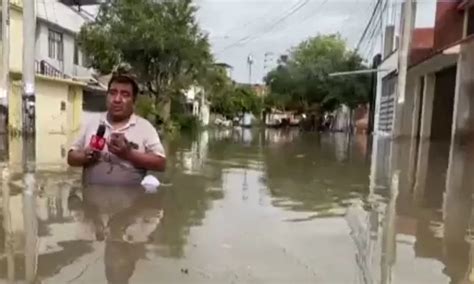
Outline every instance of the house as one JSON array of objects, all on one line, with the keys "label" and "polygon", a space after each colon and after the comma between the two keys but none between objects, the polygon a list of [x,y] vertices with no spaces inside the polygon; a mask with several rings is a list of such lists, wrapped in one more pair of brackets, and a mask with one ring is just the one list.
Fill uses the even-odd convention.
[{"label": "house", "polygon": [[[80,27],[86,20],[83,15],[55,0],[45,0],[37,3],[36,57],[35,68],[36,72],[35,89],[35,103],[36,107],[35,122],[37,160],[44,160],[44,164],[52,164],[64,160],[65,150],[80,127],[84,92],[88,87],[88,80],[92,75],[92,71],[85,67],[85,59],[78,48],[74,37],[79,31]],[[22,84],[23,36],[23,0],[12,0],[10,8],[10,81],[8,101],[8,128],[13,131],[20,131],[22,127]],[[57,148],[56,152],[52,151],[48,155],[41,157],[42,150],[38,148],[45,146]],[[12,151],[17,148],[12,147]]]},{"label": "house", "polygon": [[[465,235],[472,206],[472,170],[474,166],[473,158],[474,110],[474,0],[438,0],[432,15],[435,20],[432,29],[413,30],[407,77],[405,99],[393,98],[400,108],[395,119],[399,121],[396,128],[386,130],[394,139],[380,139],[380,136],[374,141],[371,170],[373,174],[371,188],[375,188],[380,179],[390,180],[392,174],[401,173],[396,183],[400,189],[400,196],[409,197],[413,202],[440,209],[440,225],[436,229],[436,235],[442,235],[445,240],[438,258],[444,262],[448,276],[455,270],[465,275],[472,275],[473,271],[472,266],[450,261],[449,257],[455,254],[459,257],[459,244],[467,245]],[[380,127],[381,119],[385,114],[380,112],[383,108],[379,103],[384,101],[382,95],[378,100],[378,112],[379,134],[385,132]],[[404,199],[400,206],[409,207]],[[416,247],[420,247],[418,235]],[[468,247],[464,257],[468,258]],[[452,264],[457,263],[454,270]]]},{"label": "house", "polygon": [[[380,52],[382,56],[382,60],[378,68],[380,71],[377,75],[377,82],[375,108],[374,123],[374,132],[379,135],[384,135],[388,136],[392,134],[396,91],[398,76],[398,65],[400,38],[402,28],[401,23],[403,9],[402,5],[392,5],[382,12],[382,18],[385,19],[382,33],[383,45]],[[424,34],[429,34],[434,25],[434,20],[435,6],[421,3],[415,13],[415,18],[426,17],[427,13],[430,21],[420,22],[415,20],[414,29],[414,33],[420,35],[422,42],[417,44],[417,40],[413,40],[410,50],[410,61],[415,60],[420,57],[420,46],[424,46],[429,39],[429,35],[426,35],[428,39],[423,38]]]},{"label": "house", "polygon": [[75,10],[55,0],[44,0],[37,3],[37,28],[36,51],[36,60],[40,67],[39,71],[43,74],[61,76],[69,78],[90,78],[92,75],[92,70],[87,67],[87,59],[82,53],[77,42],[76,37],[83,25],[91,19]]},{"label": "house", "polygon": [[[384,36],[383,60],[379,68],[376,105],[375,110],[375,129],[377,134],[381,134],[439,139],[450,139],[452,126],[455,96],[463,77],[455,78],[459,75],[462,50],[466,52],[466,59],[471,55],[466,48],[472,40],[473,28],[472,0],[460,0],[455,1],[437,1],[434,12],[418,7],[415,17],[415,27],[412,33],[408,69],[406,96],[400,103],[404,105],[404,111],[400,114],[401,121],[393,134],[395,93],[397,87],[398,71],[398,36],[393,26],[386,26]],[[422,12],[425,18],[427,13],[431,13],[434,21],[432,26],[416,26],[416,18],[421,16]]]},{"label": "house", "polygon": [[210,104],[206,97],[206,93],[204,88],[196,85],[192,85],[191,87],[184,92],[185,99],[190,112],[192,115],[198,118],[202,126],[208,126],[210,121]]},{"label": "house", "polygon": [[226,63],[217,63],[213,65],[215,66],[213,67],[219,68],[217,69],[224,71],[228,78],[229,78],[233,77],[232,76],[233,67],[230,65]]},{"label": "house", "polygon": [[[425,188],[429,188],[433,191],[455,191],[463,187],[460,183],[468,173],[463,171],[465,167],[467,157],[459,147],[474,131],[473,117],[474,101],[472,95],[474,91],[474,1],[441,1],[437,1],[436,20],[434,31],[434,39],[431,52],[420,61],[410,66],[409,73],[411,82],[407,89],[407,99],[403,114],[404,118],[400,128],[400,133],[413,138],[410,153],[412,159],[410,168],[416,173],[413,180],[417,180],[415,191],[421,191]],[[424,143],[423,140],[438,141],[437,143]],[[436,162],[439,166],[432,166]]]},{"label": "house", "polygon": [[237,84],[239,87],[251,89],[257,96],[261,98],[265,97],[268,93],[269,91],[267,86],[266,85],[258,84],[237,83]]},{"label": "house", "polygon": [[[74,36],[79,32],[81,25],[85,23],[85,18],[72,9],[55,0],[46,0],[38,3],[37,8],[36,57],[35,68],[37,73],[36,80],[36,119],[35,126],[37,132],[58,133],[64,133],[77,130],[79,126],[82,107],[83,90],[88,86],[82,79],[91,78],[92,71],[84,67],[85,59],[79,50]],[[22,46],[23,42],[22,35],[22,0],[17,0],[12,3],[11,9],[10,42],[10,55],[11,89],[9,101],[9,129],[21,129],[21,100]]]}]

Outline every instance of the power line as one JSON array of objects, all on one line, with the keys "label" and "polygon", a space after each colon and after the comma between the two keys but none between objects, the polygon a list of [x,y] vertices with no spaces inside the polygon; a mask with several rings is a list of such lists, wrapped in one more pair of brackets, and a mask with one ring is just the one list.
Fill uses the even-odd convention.
[{"label": "power line", "polygon": [[377,0],[377,2],[372,12],[372,14],[367,25],[364,30],[360,39],[356,47],[355,51],[358,52],[363,41],[372,25],[373,22],[375,18],[379,8],[381,6],[382,0]]},{"label": "power line", "polygon": [[[294,5],[283,15],[272,23],[264,27],[260,34],[264,35],[265,34],[272,30],[279,24],[297,12],[309,3],[310,0],[300,0]],[[231,44],[216,53],[220,53],[239,45],[246,44],[251,41],[259,37],[258,32],[252,35],[248,35],[242,38]]]},{"label": "power line", "polygon": [[[368,39],[364,42],[367,43],[366,47],[368,47],[372,44],[378,30],[379,30],[378,28],[381,23],[381,20],[382,12],[380,12],[380,17],[376,17],[379,19],[375,22],[373,22],[373,24],[371,26],[370,32],[367,32],[368,37],[365,38]],[[362,44],[359,46],[362,47]]]},{"label": "power line", "polygon": [[[317,6],[314,13],[311,12],[300,21],[297,23],[300,25],[306,23],[307,21],[308,20],[317,15],[319,11],[319,9],[329,2],[329,0],[325,0]],[[292,26],[291,24],[290,26],[288,26],[281,31],[284,31],[288,29],[288,28]]]},{"label": "power line", "polygon": [[243,29],[247,27],[251,24],[253,23],[257,23],[260,21],[266,22],[265,20],[274,12],[272,8],[271,10],[270,10],[262,16],[258,18],[255,20],[250,20],[245,23],[242,25],[237,26],[226,32],[227,33],[223,36],[225,37],[229,36],[229,34],[239,30]]},{"label": "power line", "polygon": [[383,30],[383,17],[385,12],[388,8],[388,0],[384,0],[384,4],[381,9],[378,17],[377,22],[374,22],[373,27],[371,33],[367,42],[368,52],[363,55],[369,56],[372,55],[375,48],[375,44],[374,44],[377,37],[378,37],[382,34]]}]

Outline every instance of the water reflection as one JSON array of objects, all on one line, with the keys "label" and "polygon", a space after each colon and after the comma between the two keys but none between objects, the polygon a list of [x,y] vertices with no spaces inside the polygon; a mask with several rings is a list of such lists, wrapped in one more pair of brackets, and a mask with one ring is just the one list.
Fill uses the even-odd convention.
[{"label": "water reflection", "polygon": [[[70,142],[70,138],[47,137],[51,152],[36,153],[36,172],[26,179],[18,162],[24,154],[22,141],[9,138],[3,159],[2,194],[0,245],[0,278],[5,280],[50,283],[84,282],[89,283],[156,283],[157,279],[164,283],[281,283],[473,283],[472,206],[472,148],[465,145],[449,146],[424,142],[414,152],[413,141],[393,141],[375,137],[373,143],[365,136],[351,136],[341,133],[328,135],[301,133],[296,129],[281,130],[236,129],[220,131],[205,131],[195,136],[165,142],[169,158],[167,172],[159,177],[163,184],[158,194],[148,195],[139,188],[81,188],[79,171],[65,169],[61,149]],[[34,177],[34,185],[26,186],[30,177]]]}]

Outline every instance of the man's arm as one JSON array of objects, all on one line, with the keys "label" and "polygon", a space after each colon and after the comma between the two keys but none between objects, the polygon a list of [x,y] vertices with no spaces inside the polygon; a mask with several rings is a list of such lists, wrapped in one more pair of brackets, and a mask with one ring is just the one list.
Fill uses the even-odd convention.
[{"label": "man's arm", "polygon": [[81,167],[85,165],[86,163],[86,158],[85,151],[83,150],[76,150],[72,149],[68,152],[67,161],[69,166],[76,167]]},{"label": "man's arm", "polygon": [[166,158],[149,152],[143,153],[139,152],[135,150],[129,150],[127,154],[124,158],[132,163],[135,167],[155,171],[161,171],[159,172],[165,171],[166,167]]},{"label": "man's arm", "polygon": [[80,133],[77,139],[71,146],[67,156],[67,162],[69,166],[76,167],[83,167],[88,165],[94,162],[98,157],[90,150],[84,147],[86,139],[86,129],[82,127]]},{"label": "man's arm", "polygon": [[164,171],[166,167],[166,159],[165,152],[157,132],[155,128],[150,124],[144,131],[148,134],[144,141],[144,145],[145,151],[143,152],[133,149],[131,147],[126,140],[124,135],[112,134],[108,146],[109,151],[121,158],[130,162],[134,167],[155,171]]},{"label": "man's arm", "polygon": [[162,172],[166,170],[166,156],[165,151],[158,133],[154,126],[150,123],[148,123],[147,136],[144,142],[145,149],[145,153],[140,153],[134,150],[130,151],[130,161],[137,166],[142,166],[144,169]]}]

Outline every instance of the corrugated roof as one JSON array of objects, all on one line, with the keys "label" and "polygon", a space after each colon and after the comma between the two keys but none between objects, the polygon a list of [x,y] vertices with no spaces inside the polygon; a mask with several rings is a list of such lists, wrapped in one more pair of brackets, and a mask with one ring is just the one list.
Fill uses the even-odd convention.
[{"label": "corrugated roof", "polygon": [[78,33],[83,25],[86,23],[86,19],[77,12],[71,8],[61,3],[56,0],[41,0],[37,2],[37,17],[41,19],[54,24],[65,29],[74,33]]}]

